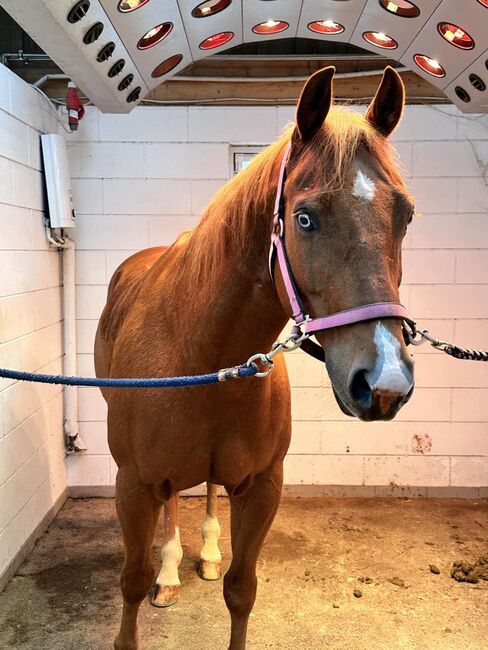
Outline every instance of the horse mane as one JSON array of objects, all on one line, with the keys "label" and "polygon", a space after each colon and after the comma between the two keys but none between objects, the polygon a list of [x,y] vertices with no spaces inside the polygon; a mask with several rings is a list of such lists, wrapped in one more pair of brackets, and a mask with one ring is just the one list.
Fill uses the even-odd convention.
[{"label": "horse mane", "polygon": [[[263,242],[259,240],[264,230],[266,235],[264,245],[268,247],[271,231],[272,209],[276,194],[279,168],[284,151],[292,135],[295,125],[291,123],[277,141],[267,147],[254,158],[249,165],[218,190],[204,211],[200,220],[189,239],[180,266],[181,273],[194,279],[210,282],[216,271],[221,270],[232,257],[234,268],[237,262],[248,257],[257,245],[262,246]],[[388,140],[379,134],[369,122],[360,114],[344,107],[332,107],[322,128],[300,152],[296,166],[289,171],[288,177],[292,178],[307,169],[314,170],[321,167],[323,179],[323,191],[331,194],[342,189],[348,168],[356,154],[358,147],[362,144],[378,162],[385,175],[396,185],[404,189],[404,183],[397,169],[398,161]]]}]

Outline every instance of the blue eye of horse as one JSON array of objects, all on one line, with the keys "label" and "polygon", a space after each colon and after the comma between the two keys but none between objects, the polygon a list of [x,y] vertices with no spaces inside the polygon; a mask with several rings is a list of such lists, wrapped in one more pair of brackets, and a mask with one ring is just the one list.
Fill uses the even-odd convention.
[{"label": "blue eye of horse", "polygon": [[314,229],[314,225],[311,218],[310,217],[307,213],[302,212],[298,214],[296,218],[300,228],[304,231],[313,231]]}]

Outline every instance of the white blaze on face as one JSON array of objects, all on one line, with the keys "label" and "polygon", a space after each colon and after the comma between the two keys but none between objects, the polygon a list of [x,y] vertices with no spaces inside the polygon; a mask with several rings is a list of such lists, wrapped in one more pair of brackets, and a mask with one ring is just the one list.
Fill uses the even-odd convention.
[{"label": "white blaze on face", "polygon": [[353,187],[353,195],[363,200],[371,202],[373,199],[375,194],[376,188],[374,181],[370,178],[363,172],[359,169],[356,176]]},{"label": "white blaze on face", "polygon": [[412,382],[401,358],[400,352],[401,348],[400,343],[397,339],[383,323],[379,322],[376,325],[374,340],[377,352],[377,358],[375,368],[366,374],[366,378],[372,390],[378,389],[400,394],[406,395],[412,387]]},{"label": "white blaze on face", "polygon": [[176,527],[174,537],[166,541],[161,550],[161,554],[162,566],[156,582],[161,586],[175,586],[181,584],[179,579],[178,568],[181,562],[183,555],[183,551],[180,540],[179,528]]}]

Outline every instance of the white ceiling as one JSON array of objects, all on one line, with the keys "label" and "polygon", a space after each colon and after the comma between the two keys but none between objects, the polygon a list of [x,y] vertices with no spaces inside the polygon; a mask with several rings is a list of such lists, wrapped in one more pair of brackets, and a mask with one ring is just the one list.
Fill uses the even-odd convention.
[{"label": "white ceiling", "polygon": [[[0,0],[0,3],[61,68],[81,86],[93,102],[106,112],[128,112],[152,89],[194,61],[243,43],[296,36],[350,43],[397,60],[424,77],[438,87],[465,112],[488,112],[488,82],[488,0],[412,0],[420,11],[418,17],[402,17],[392,12],[408,3],[404,0],[389,0],[390,12],[381,5],[381,0],[231,0],[228,6],[213,15],[209,12],[202,17],[193,17],[192,12],[203,0],[147,0],[138,8],[128,12],[120,12],[118,0],[82,0],[90,6],[83,18],[72,25],[66,17],[78,0]],[[443,22],[451,23],[467,32],[474,41],[473,49],[460,49],[439,35],[438,25]],[[162,23],[171,23],[169,35],[152,47],[140,50],[137,45],[142,36]],[[443,77],[435,77],[419,68],[414,59],[416,54],[423,54],[439,62],[445,73]],[[397,41],[396,49],[384,49],[369,43],[363,37],[364,32],[380,32]],[[341,33],[333,34],[314,33],[308,26],[314,21],[334,21],[344,28]],[[286,29],[276,34],[259,34],[252,30],[257,25],[270,20],[288,23]],[[165,75],[154,79],[152,72],[159,64],[175,55],[181,55],[181,61]],[[230,40],[215,48],[206,51],[199,46],[206,38],[228,31]],[[96,41],[87,45],[82,42],[86,32],[97,22],[103,24],[103,31]],[[97,62],[97,54],[109,41],[115,44],[114,52],[107,61]],[[125,59],[124,69],[112,79],[107,75],[114,63]],[[119,89],[120,82],[130,74],[134,76],[127,88]],[[139,98],[129,103],[128,98],[139,87]],[[205,4],[215,4],[220,0],[208,0]],[[130,4],[136,0],[125,0]]]}]

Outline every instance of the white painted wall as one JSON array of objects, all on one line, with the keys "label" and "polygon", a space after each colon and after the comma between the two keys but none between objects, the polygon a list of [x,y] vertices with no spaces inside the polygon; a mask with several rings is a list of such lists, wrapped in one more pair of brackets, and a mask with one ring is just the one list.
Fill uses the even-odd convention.
[{"label": "white painted wall", "polygon": [[[74,193],[78,216],[76,233],[79,372],[93,374],[92,347],[97,320],[104,304],[108,282],[117,265],[137,249],[172,242],[179,232],[194,225],[205,203],[229,175],[229,145],[265,144],[273,141],[294,113],[293,108],[139,107],[129,115],[104,115],[90,108],[70,149]],[[442,487],[442,494],[488,495],[488,364],[457,361],[425,347],[416,350],[417,386],[413,400],[392,423],[362,423],[344,417],[336,405],[323,367],[300,352],[287,357],[293,386],[294,433],[292,447],[286,463],[286,482],[290,485],[349,486],[327,489],[328,493],[399,494],[397,486],[411,486],[411,493],[435,495]],[[394,139],[421,216],[411,227],[405,245],[403,300],[418,320],[438,336],[471,347],[488,346],[488,116],[465,116],[452,107],[409,106]],[[92,486],[113,486],[116,471],[106,445],[105,404],[96,390],[80,390],[80,429],[89,452],[67,459],[70,486],[86,486],[85,494],[93,492]]]},{"label": "white painted wall", "polygon": [[[0,366],[28,371],[61,372],[62,362],[60,270],[60,254],[48,249],[43,226],[44,209],[39,136],[41,132],[57,132],[57,122],[37,93],[15,75],[0,64]],[[5,574],[14,557],[66,490],[63,442],[62,393],[58,387],[0,380],[0,577]]]}]

